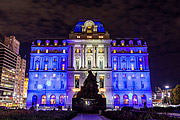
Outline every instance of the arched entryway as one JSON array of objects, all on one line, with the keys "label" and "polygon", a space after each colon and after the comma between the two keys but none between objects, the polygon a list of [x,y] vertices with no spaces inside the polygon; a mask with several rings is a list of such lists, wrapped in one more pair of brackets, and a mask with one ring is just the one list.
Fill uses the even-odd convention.
[{"label": "arched entryway", "polygon": [[138,103],[138,99],[137,95],[133,95],[132,100],[133,105],[137,105]]},{"label": "arched entryway", "polygon": [[51,105],[56,103],[56,96],[55,95],[51,95],[50,99],[50,103]]},{"label": "arched entryway", "polygon": [[128,95],[124,95],[123,97],[123,101],[125,105],[129,104],[129,99]]},{"label": "arched entryway", "polygon": [[147,102],[146,97],[147,96],[143,94],[141,97],[142,104],[146,104]]},{"label": "arched entryway", "polygon": [[114,107],[115,109],[119,109],[120,105],[120,99],[119,95],[115,95],[114,98]]},{"label": "arched entryway", "polygon": [[65,96],[63,95],[62,94],[59,98],[59,103],[61,107],[62,105],[64,109],[65,103]]},{"label": "arched entryway", "polygon": [[43,95],[41,99],[41,104],[45,105],[46,103],[46,95]]},{"label": "arched entryway", "polygon": [[32,105],[36,105],[37,103],[37,95],[33,95],[32,100]]}]

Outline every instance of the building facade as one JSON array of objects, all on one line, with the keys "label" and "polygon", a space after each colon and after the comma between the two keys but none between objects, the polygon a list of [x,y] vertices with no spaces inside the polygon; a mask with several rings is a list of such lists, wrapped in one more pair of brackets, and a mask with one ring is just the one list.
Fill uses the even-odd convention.
[{"label": "building facade", "polygon": [[99,87],[99,94],[106,98],[107,108],[118,108],[124,106],[132,106],[143,107],[145,102],[149,108],[152,104],[152,98],[149,67],[148,60],[148,55],[146,41],[145,43],[142,39],[136,38],[129,39],[125,38],[115,39],[110,39],[109,33],[105,30],[103,25],[98,21],[86,20],[88,21],[82,21],[77,23],[73,31],[69,35],[69,39],[64,40],[56,39],[38,39],[32,43],[30,60],[29,81],[27,99],[27,107],[33,106],[31,104],[36,104],[40,106],[56,106],[60,105],[66,107],[71,106],[72,102],[72,98],[76,96],[88,74],[87,70],[92,70],[93,73],[97,73],[97,79]]},{"label": "building facade", "polygon": [[26,60],[20,58],[22,57],[19,54],[19,50],[20,42],[14,37],[16,36],[11,36],[9,37],[5,36],[4,41],[4,43],[0,42],[1,57],[0,58],[1,62],[0,63],[0,76],[1,74],[0,81],[0,86],[1,84],[0,93],[0,106],[5,106],[9,107],[13,106],[14,103],[22,103],[22,94],[20,93],[24,92],[22,90],[23,87],[21,87],[23,84],[26,66]]}]

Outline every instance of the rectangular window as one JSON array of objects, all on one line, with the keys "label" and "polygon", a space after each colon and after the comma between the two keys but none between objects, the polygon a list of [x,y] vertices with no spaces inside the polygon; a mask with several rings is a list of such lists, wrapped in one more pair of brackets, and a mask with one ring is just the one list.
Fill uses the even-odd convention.
[{"label": "rectangular window", "polygon": [[140,66],[140,70],[143,70],[142,65],[141,63]]},{"label": "rectangular window", "polygon": [[99,38],[103,38],[105,36],[99,36]]},{"label": "rectangular window", "polygon": [[80,36],[77,36],[77,38],[80,38]]},{"label": "rectangular window", "polygon": [[134,64],[131,64],[131,70],[134,70]]},{"label": "rectangular window", "polygon": [[92,36],[87,36],[87,38],[92,38]]},{"label": "rectangular window", "polygon": [[104,88],[104,76],[100,76],[100,88]]},{"label": "rectangular window", "polygon": [[88,69],[91,69],[91,60],[88,60]]},{"label": "rectangular window", "polygon": [[47,64],[45,64],[45,70],[47,70]]},{"label": "rectangular window", "polygon": [[75,75],[75,88],[79,88],[79,75]]},{"label": "rectangular window", "polygon": [[103,60],[101,60],[100,59],[99,64],[100,69],[103,69]]},{"label": "rectangular window", "polygon": [[46,49],[46,53],[48,53],[48,49]]},{"label": "rectangular window", "polygon": [[117,66],[118,65],[114,64],[114,70],[117,70]]},{"label": "rectangular window", "polygon": [[127,81],[124,81],[124,88],[127,88]]},{"label": "rectangular window", "polygon": [[62,64],[62,70],[65,70],[65,64]]},{"label": "rectangular window", "polygon": [[39,70],[39,65],[37,63],[36,67],[36,70]]},{"label": "rectangular window", "polygon": [[76,63],[76,68],[78,71],[79,67],[79,60],[77,58]]}]

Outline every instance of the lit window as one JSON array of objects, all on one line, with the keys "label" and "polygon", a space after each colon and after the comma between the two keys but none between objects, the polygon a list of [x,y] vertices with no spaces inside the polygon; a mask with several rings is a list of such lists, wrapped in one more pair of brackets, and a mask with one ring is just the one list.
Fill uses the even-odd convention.
[{"label": "lit window", "polygon": [[114,70],[117,70],[117,66],[118,65],[114,64]]},{"label": "lit window", "polygon": [[80,38],[80,36],[77,36],[77,38]]},{"label": "lit window", "polygon": [[48,53],[48,49],[46,49],[46,53]]},{"label": "lit window", "polygon": [[124,43],[122,41],[121,45],[124,46]]},{"label": "lit window", "polygon": [[62,64],[62,70],[65,70],[65,64]]},{"label": "lit window", "polygon": [[100,48],[100,53],[102,53],[102,48]]},{"label": "lit window", "polygon": [[53,69],[56,70],[56,68]]},{"label": "lit window", "polygon": [[133,57],[132,59],[131,57],[131,61],[134,61]]},{"label": "lit window", "polygon": [[115,74],[115,77],[117,77],[117,74]]},{"label": "lit window", "polygon": [[57,61],[55,57],[54,60],[55,61]]},{"label": "lit window", "polygon": [[113,53],[116,53],[116,50],[113,50]]},{"label": "lit window", "polygon": [[92,33],[92,30],[87,30],[87,33]]},{"label": "lit window", "polygon": [[132,77],[135,77],[135,74],[132,74]]},{"label": "lit window", "polygon": [[39,65],[37,63],[36,67],[36,70],[39,70]]},{"label": "lit window", "polygon": [[56,74],[53,74],[53,77],[56,77]]},{"label": "lit window", "polygon": [[134,70],[134,64],[131,64],[131,70]]},{"label": "lit window", "polygon": [[47,42],[46,44],[48,47],[49,43],[49,42]]},{"label": "lit window", "polygon": [[79,53],[79,49],[77,47],[76,52]]},{"label": "lit window", "polygon": [[117,44],[114,42],[113,45],[114,46]]},{"label": "lit window", "polygon": [[133,53],[133,50],[131,50],[130,53]]},{"label": "lit window", "polygon": [[63,49],[63,53],[66,53],[65,49]]},{"label": "lit window", "polygon": [[142,65],[141,63],[140,66],[140,70],[143,70]]},{"label": "lit window", "polygon": [[47,96],[43,95],[41,100],[41,104],[46,104],[46,97]]},{"label": "lit window", "polygon": [[141,49],[140,51],[139,49],[139,53],[142,53]]},{"label": "lit window", "polygon": [[75,75],[75,79],[74,84],[75,82],[75,88],[79,88],[79,75]]},{"label": "lit window", "polygon": [[38,77],[38,74],[35,74],[35,77]]},{"label": "lit window", "polygon": [[91,49],[88,49],[88,53],[91,53]]},{"label": "lit window", "polygon": [[138,58],[140,59],[138,60],[142,62],[142,58]]},{"label": "lit window", "polygon": [[41,43],[39,41],[38,45],[39,47]]},{"label": "lit window", "polygon": [[47,64],[45,64],[45,70],[47,70]]},{"label": "lit window", "polygon": [[64,47],[66,44],[66,42],[64,42],[63,45]]},{"label": "lit window", "polygon": [[37,53],[40,53],[40,50],[37,50]]},{"label": "lit window", "polygon": [[104,88],[104,76],[100,76],[100,88]]},{"label": "lit window", "polygon": [[141,77],[144,77],[144,74],[141,74]]},{"label": "lit window", "polygon": [[123,77],[126,77],[126,74],[123,74]]},{"label": "lit window", "polygon": [[47,77],[46,73],[45,75],[44,73],[44,77]]},{"label": "lit window", "polygon": [[57,46],[57,42],[55,42],[55,46]]},{"label": "lit window", "polygon": [[92,28],[90,27],[92,26],[88,26],[88,29]]},{"label": "lit window", "polygon": [[65,58],[63,58],[63,61],[65,61]]},{"label": "lit window", "polygon": [[103,38],[105,36],[99,36],[99,38]]},{"label": "lit window", "polygon": [[92,38],[92,36],[87,36],[87,38]]},{"label": "lit window", "polygon": [[117,61],[116,57],[115,59],[114,57],[114,61]]},{"label": "lit window", "polygon": [[125,70],[125,68],[122,69]]},{"label": "lit window", "polygon": [[47,62],[47,58],[45,58],[46,63]]}]

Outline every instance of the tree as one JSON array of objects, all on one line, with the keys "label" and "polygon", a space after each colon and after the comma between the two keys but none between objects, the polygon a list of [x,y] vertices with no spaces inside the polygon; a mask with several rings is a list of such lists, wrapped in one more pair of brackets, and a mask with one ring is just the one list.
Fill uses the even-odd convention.
[{"label": "tree", "polygon": [[180,104],[180,85],[178,85],[180,84],[176,85],[176,87],[172,90],[171,95],[171,103],[176,105]]}]

